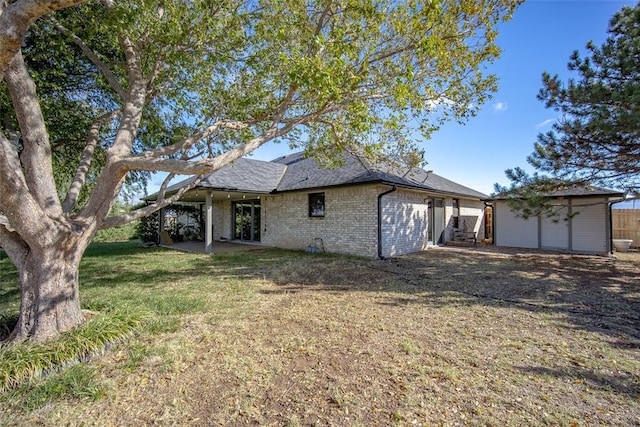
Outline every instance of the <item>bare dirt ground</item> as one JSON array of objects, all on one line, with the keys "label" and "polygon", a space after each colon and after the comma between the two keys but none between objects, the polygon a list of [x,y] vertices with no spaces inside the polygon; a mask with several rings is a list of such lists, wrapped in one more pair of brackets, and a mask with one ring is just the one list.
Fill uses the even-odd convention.
[{"label": "bare dirt ground", "polygon": [[631,254],[622,259],[513,251],[493,252],[480,249],[461,250],[445,248],[383,261],[302,255],[246,268],[227,266],[218,273],[242,277],[255,292],[236,301],[239,309],[223,313],[211,311],[183,316],[177,332],[139,337],[94,361],[101,380],[110,387],[106,397],[97,401],[73,400],[56,402],[15,422],[33,425],[98,425],[129,426],[158,425],[272,425],[368,426],[385,425],[640,425],[640,256]]}]

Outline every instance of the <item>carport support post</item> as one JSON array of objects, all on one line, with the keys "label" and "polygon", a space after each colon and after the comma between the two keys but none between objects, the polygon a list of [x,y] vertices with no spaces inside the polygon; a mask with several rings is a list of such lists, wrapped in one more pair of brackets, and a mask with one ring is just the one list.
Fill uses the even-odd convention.
[{"label": "carport support post", "polygon": [[205,252],[210,254],[213,250],[212,239],[212,231],[213,209],[213,193],[206,193],[206,205],[205,228]]}]

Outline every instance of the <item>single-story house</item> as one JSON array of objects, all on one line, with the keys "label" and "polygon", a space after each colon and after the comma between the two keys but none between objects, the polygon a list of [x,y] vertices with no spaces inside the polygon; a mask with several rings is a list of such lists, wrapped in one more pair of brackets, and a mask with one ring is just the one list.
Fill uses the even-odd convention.
[{"label": "single-story house", "polygon": [[574,187],[557,191],[547,196],[555,214],[550,217],[544,214],[530,217],[526,219],[522,218],[517,211],[512,210],[507,196],[499,195],[484,201],[490,202],[493,208],[493,231],[494,245],[499,246],[545,249],[584,253],[605,254],[611,252],[612,248],[611,203],[623,200],[624,193],[596,187]]},{"label": "single-story house", "polygon": [[[461,235],[484,238],[485,228],[484,200],[489,196],[422,169],[414,168],[402,170],[383,164],[372,165],[354,156],[346,155],[343,166],[328,170],[301,153],[294,153],[269,162],[242,158],[204,177],[197,186],[183,195],[181,202],[200,204],[205,219],[204,245],[210,252],[213,240],[228,240],[244,242],[257,242],[269,246],[302,250],[313,244],[328,252],[380,258],[426,250],[429,246],[445,243]],[[167,194],[173,193],[193,181],[189,178],[168,188]],[[155,194],[145,200],[155,200]]]}]

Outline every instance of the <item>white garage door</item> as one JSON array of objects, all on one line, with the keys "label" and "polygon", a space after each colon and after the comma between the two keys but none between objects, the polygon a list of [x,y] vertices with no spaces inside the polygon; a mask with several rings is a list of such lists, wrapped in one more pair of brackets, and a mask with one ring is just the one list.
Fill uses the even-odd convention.
[{"label": "white garage door", "polygon": [[608,208],[606,200],[590,198],[572,202],[572,212],[579,212],[572,219],[572,236],[573,242],[572,249],[578,251],[605,253],[607,250]]},{"label": "white garage door", "polygon": [[569,224],[567,218],[568,210],[566,201],[554,207],[554,216],[550,217],[543,215],[541,219],[541,247],[543,248],[569,250]]},{"label": "white garage door", "polygon": [[516,216],[510,209],[506,202],[496,202],[495,223],[495,241],[497,246],[505,246],[531,248],[538,248],[538,220],[536,216],[525,220]]}]

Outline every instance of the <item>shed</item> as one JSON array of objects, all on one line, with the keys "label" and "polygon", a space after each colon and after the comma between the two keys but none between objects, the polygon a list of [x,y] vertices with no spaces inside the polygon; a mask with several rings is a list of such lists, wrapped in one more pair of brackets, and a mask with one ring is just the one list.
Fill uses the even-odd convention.
[{"label": "shed", "polygon": [[595,187],[572,187],[546,195],[548,202],[553,206],[554,216],[542,214],[524,219],[518,212],[513,210],[509,203],[509,196],[501,194],[485,201],[493,205],[493,241],[496,246],[500,246],[543,249],[583,253],[591,253],[604,254],[610,252],[612,248],[611,203],[622,200],[625,193]]}]

